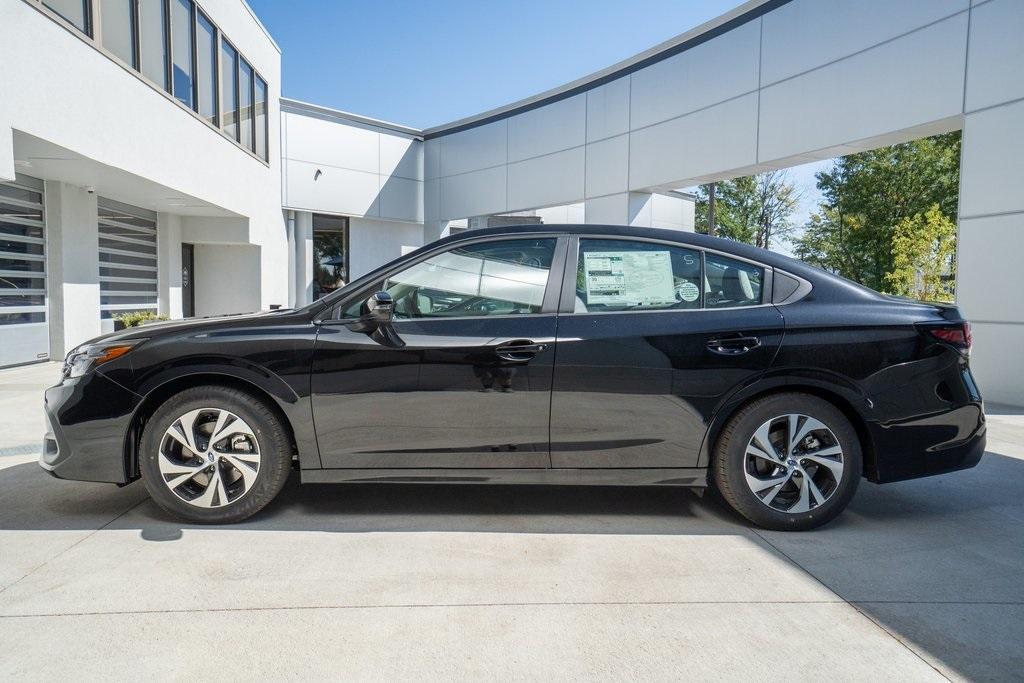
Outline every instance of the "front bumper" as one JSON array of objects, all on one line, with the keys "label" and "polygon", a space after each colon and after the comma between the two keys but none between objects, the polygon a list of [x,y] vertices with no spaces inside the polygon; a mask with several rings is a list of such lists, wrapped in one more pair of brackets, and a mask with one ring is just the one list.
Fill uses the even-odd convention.
[{"label": "front bumper", "polygon": [[94,371],[80,378],[68,380],[46,390],[44,406],[48,429],[40,456],[40,465],[56,478],[124,484],[130,480],[125,457],[127,436],[132,417],[142,398],[99,373]]},{"label": "front bumper", "polygon": [[875,453],[874,466],[867,470],[868,479],[876,483],[886,483],[940,474],[975,467],[984,453],[986,442],[986,427],[982,405],[978,402],[961,406],[943,413],[884,425],[877,423],[868,423]]}]

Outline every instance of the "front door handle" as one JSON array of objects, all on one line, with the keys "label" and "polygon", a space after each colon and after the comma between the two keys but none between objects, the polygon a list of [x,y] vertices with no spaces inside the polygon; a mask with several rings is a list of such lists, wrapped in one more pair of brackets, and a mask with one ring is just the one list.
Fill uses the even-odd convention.
[{"label": "front door handle", "polygon": [[504,360],[515,362],[525,362],[530,360],[548,348],[548,344],[542,343],[535,343],[529,340],[515,340],[517,341],[507,342],[500,345],[495,348],[495,352],[498,357]]},{"label": "front door handle", "polygon": [[760,346],[761,342],[759,338],[754,336],[730,336],[732,337],[717,338],[709,340],[706,345],[709,351],[722,355],[737,355],[746,353]]}]

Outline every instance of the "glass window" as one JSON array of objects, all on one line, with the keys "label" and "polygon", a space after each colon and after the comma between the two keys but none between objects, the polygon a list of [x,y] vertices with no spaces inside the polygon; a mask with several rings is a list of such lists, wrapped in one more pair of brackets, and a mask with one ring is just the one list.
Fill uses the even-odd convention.
[{"label": "glass window", "polygon": [[139,21],[140,69],[144,76],[164,90],[169,91],[167,72],[166,16],[163,2],[148,0],[138,4]]},{"label": "glass window", "polygon": [[256,146],[255,151],[258,156],[265,160],[269,160],[268,156],[267,139],[268,135],[267,126],[267,87],[265,82],[257,76],[255,79],[255,134]]},{"label": "glass window", "polygon": [[253,117],[252,107],[253,103],[253,68],[243,59],[239,59],[239,100],[240,122],[240,143],[249,150],[254,150]]},{"label": "glass window", "polygon": [[395,318],[465,317],[470,316],[528,314],[540,313],[556,240],[551,238],[479,243],[462,246],[430,257],[389,278],[383,287],[395,299]]},{"label": "glass window", "polygon": [[137,69],[135,53],[135,23],[134,18],[135,0],[103,0],[101,7],[102,41],[104,47],[127,64]]},{"label": "glass window", "polygon": [[575,312],[597,312],[660,309],[696,309],[701,307],[701,259],[699,251],[663,244],[621,240],[581,239],[577,270]]},{"label": "glass window", "polygon": [[709,308],[718,308],[757,305],[761,303],[764,278],[764,268],[715,254],[707,253],[705,257],[706,264],[705,287],[705,305]]},{"label": "glass window", "polygon": [[43,0],[44,5],[62,17],[81,31],[91,36],[91,20],[89,8],[89,0]]},{"label": "glass window", "polygon": [[171,5],[172,67],[172,76],[173,95],[180,101],[190,108],[194,108],[193,77],[193,23],[192,4],[191,0],[173,0]]},{"label": "glass window", "polygon": [[213,125],[217,125],[217,88],[216,69],[217,41],[216,30],[211,21],[201,12],[197,10],[196,16],[197,32],[197,86],[199,102],[199,114]]},{"label": "glass window", "polygon": [[221,96],[223,105],[223,128],[225,133],[237,141],[239,138],[237,81],[238,77],[237,51],[226,41],[221,42]]},{"label": "glass window", "polygon": [[349,279],[348,270],[349,255],[348,242],[348,218],[313,214],[313,299],[317,300],[344,286]]}]

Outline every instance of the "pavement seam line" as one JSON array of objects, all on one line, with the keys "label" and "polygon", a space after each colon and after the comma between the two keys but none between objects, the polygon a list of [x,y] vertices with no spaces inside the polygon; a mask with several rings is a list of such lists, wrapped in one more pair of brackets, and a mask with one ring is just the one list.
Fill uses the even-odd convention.
[{"label": "pavement seam line", "polygon": [[18,579],[4,587],[0,588],[0,595],[35,573],[53,561],[57,559],[92,537],[97,533],[105,529],[125,515],[137,508],[148,500],[148,497],[127,508],[99,527],[93,530],[56,554],[46,559],[41,563],[31,569]]},{"label": "pavement seam line", "polygon": [[[798,568],[827,590],[853,609],[859,614],[873,624],[880,630],[898,643],[905,649],[945,680],[951,682],[950,678],[937,667],[930,662],[906,642],[864,611],[856,604],[849,601],[818,577],[774,544],[757,529],[751,526],[750,531],[781,556]],[[865,600],[862,604],[868,604]]]}]

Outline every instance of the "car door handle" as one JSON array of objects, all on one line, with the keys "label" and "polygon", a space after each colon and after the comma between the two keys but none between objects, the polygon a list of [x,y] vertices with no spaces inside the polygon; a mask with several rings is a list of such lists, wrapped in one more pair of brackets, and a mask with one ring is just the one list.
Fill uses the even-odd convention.
[{"label": "car door handle", "polygon": [[495,348],[495,353],[500,359],[516,362],[523,362],[528,361],[548,348],[548,344],[542,343],[537,343],[527,340],[515,340],[517,341],[503,343]]},{"label": "car door handle", "polygon": [[745,353],[760,346],[761,342],[759,338],[754,336],[736,336],[732,337],[717,338],[709,340],[706,345],[709,351],[722,355],[737,355]]}]

